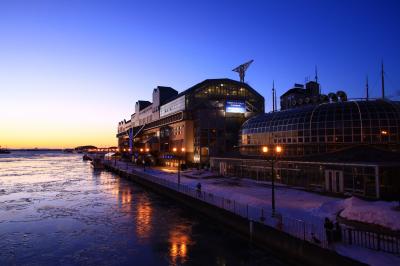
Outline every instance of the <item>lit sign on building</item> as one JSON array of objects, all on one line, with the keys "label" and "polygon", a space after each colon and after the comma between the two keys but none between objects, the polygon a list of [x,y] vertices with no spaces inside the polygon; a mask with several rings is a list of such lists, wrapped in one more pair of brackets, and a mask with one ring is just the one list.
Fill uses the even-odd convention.
[{"label": "lit sign on building", "polygon": [[185,95],[182,96],[172,101],[165,104],[160,107],[160,117],[164,117],[177,112],[180,111],[185,110]]},{"label": "lit sign on building", "polygon": [[246,109],[245,102],[239,101],[226,101],[226,112],[233,113],[245,113],[246,111]]}]

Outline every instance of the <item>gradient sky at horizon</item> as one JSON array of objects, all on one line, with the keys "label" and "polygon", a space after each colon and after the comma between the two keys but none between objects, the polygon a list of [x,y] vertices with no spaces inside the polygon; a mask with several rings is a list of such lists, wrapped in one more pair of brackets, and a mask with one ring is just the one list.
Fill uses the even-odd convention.
[{"label": "gradient sky at horizon", "polygon": [[371,97],[378,97],[380,93],[380,62],[384,59],[386,74],[386,94],[399,101],[400,77],[400,1],[346,1],[342,0],[330,1],[251,1],[90,1],[36,1],[0,1],[0,145],[15,148],[47,147],[52,148],[63,148],[89,144],[100,146],[116,145],[115,133],[118,121],[129,117],[134,108],[134,102],[139,99],[150,100],[152,89],[158,85],[170,86],[181,91],[207,78],[224,77],[238,79],[237,74],[231,71],[236,66],[250,59],[256,60],[247,72],[246,81],[266,98],[266,111],[271,109],[271,86],[274,79],[278,96],[296,83],[303,83],[306,78],[314,79],[314,69],[317,64],[323,93],[345,89],[351,98],[364,97],[365,78],[369,75]]}]

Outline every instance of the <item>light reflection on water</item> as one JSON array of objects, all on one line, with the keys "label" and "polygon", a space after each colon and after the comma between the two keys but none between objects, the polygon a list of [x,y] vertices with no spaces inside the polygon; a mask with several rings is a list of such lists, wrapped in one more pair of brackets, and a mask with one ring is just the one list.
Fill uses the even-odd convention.
[{"label": "light reflection on water", "polygon": [[167,199],[147,191],[135,184],[106,171],[94,172],[88,163],[82,161],[81,155],[35,152],[16,152],[11,155],[0,155],[0,265],[161,265],[284,265],[271,255],[249,247],[248,243],[216,226],[209,225],[210,221],[197,218],[192,213]]},{"label": "light reflection on water", "polygon": [[172,265],[180,265],[185,263],[186,261],[187,254],[188,244],[193,244],[190,239],[191,231],[191,227],[183,224],[184,225],[179,225],[174,228],[169,232],[170,254]]},{"label": "light reflection on water", "polygon": [[137,206],[136,211],[136,217],[135,221],[136,225],[136,233],[139,238],[145,239],[149,237],[152,227],[152,212],[153,212],[151,204],[147,196],[142,197],[138,198],[136,206]]}]

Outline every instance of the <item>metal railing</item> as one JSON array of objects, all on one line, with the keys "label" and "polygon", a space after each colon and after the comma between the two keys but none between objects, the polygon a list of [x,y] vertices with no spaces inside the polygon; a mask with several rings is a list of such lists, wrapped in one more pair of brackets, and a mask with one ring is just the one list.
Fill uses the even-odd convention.
[{"label": "metal railing", "polygon": [[396,254],[400,254],[400,239],[399,237],[386,234],[355,229],[349,228],[343,228],[341,232],[342,242],[352,245],[355,245],[375,250],[390,253]]}]

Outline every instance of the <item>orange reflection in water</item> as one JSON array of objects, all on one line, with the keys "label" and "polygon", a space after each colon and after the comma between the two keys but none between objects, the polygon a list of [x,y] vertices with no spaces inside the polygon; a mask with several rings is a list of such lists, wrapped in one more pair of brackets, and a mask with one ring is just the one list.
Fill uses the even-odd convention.
[{"label": "orange reflection in water", "polygon": [[170,256],[172,265],[175,265],[185,263],[187,258],[188,252],[188,246],[190,242],[191,227],[187,225],[181,225],[174,228],[170,231],[169,239],[170,245]]},{"label": "orange reflection in water", "polygon": [[122,210],[126,212],[127,212],[131,211],[132,207],[130,203],[132,202],[132,195],[131,188],[128,186],[121,185],[119,179],[115,180],[115,181],[109,178],[104,178],[102,181],[104,186],[109,187],[108,191],[116,198],[117,202]]},{"label": "orange reflection in water", "polygon": [[120,194],[121,202],[122,204],[126,204],[131,203],[132,199],[131,190],[130,192],[129,186],[128,188],[124,188],[121,192]]},{"label": "orange reflection in water", "polygon": [[145,238],[149,237],[152,227],[152,216],[153,210],[151,204],[147,196],[142,195],[144,196],[139,197],[136,206],[137,206],[136,221],[136,233],[139,238]]}]

